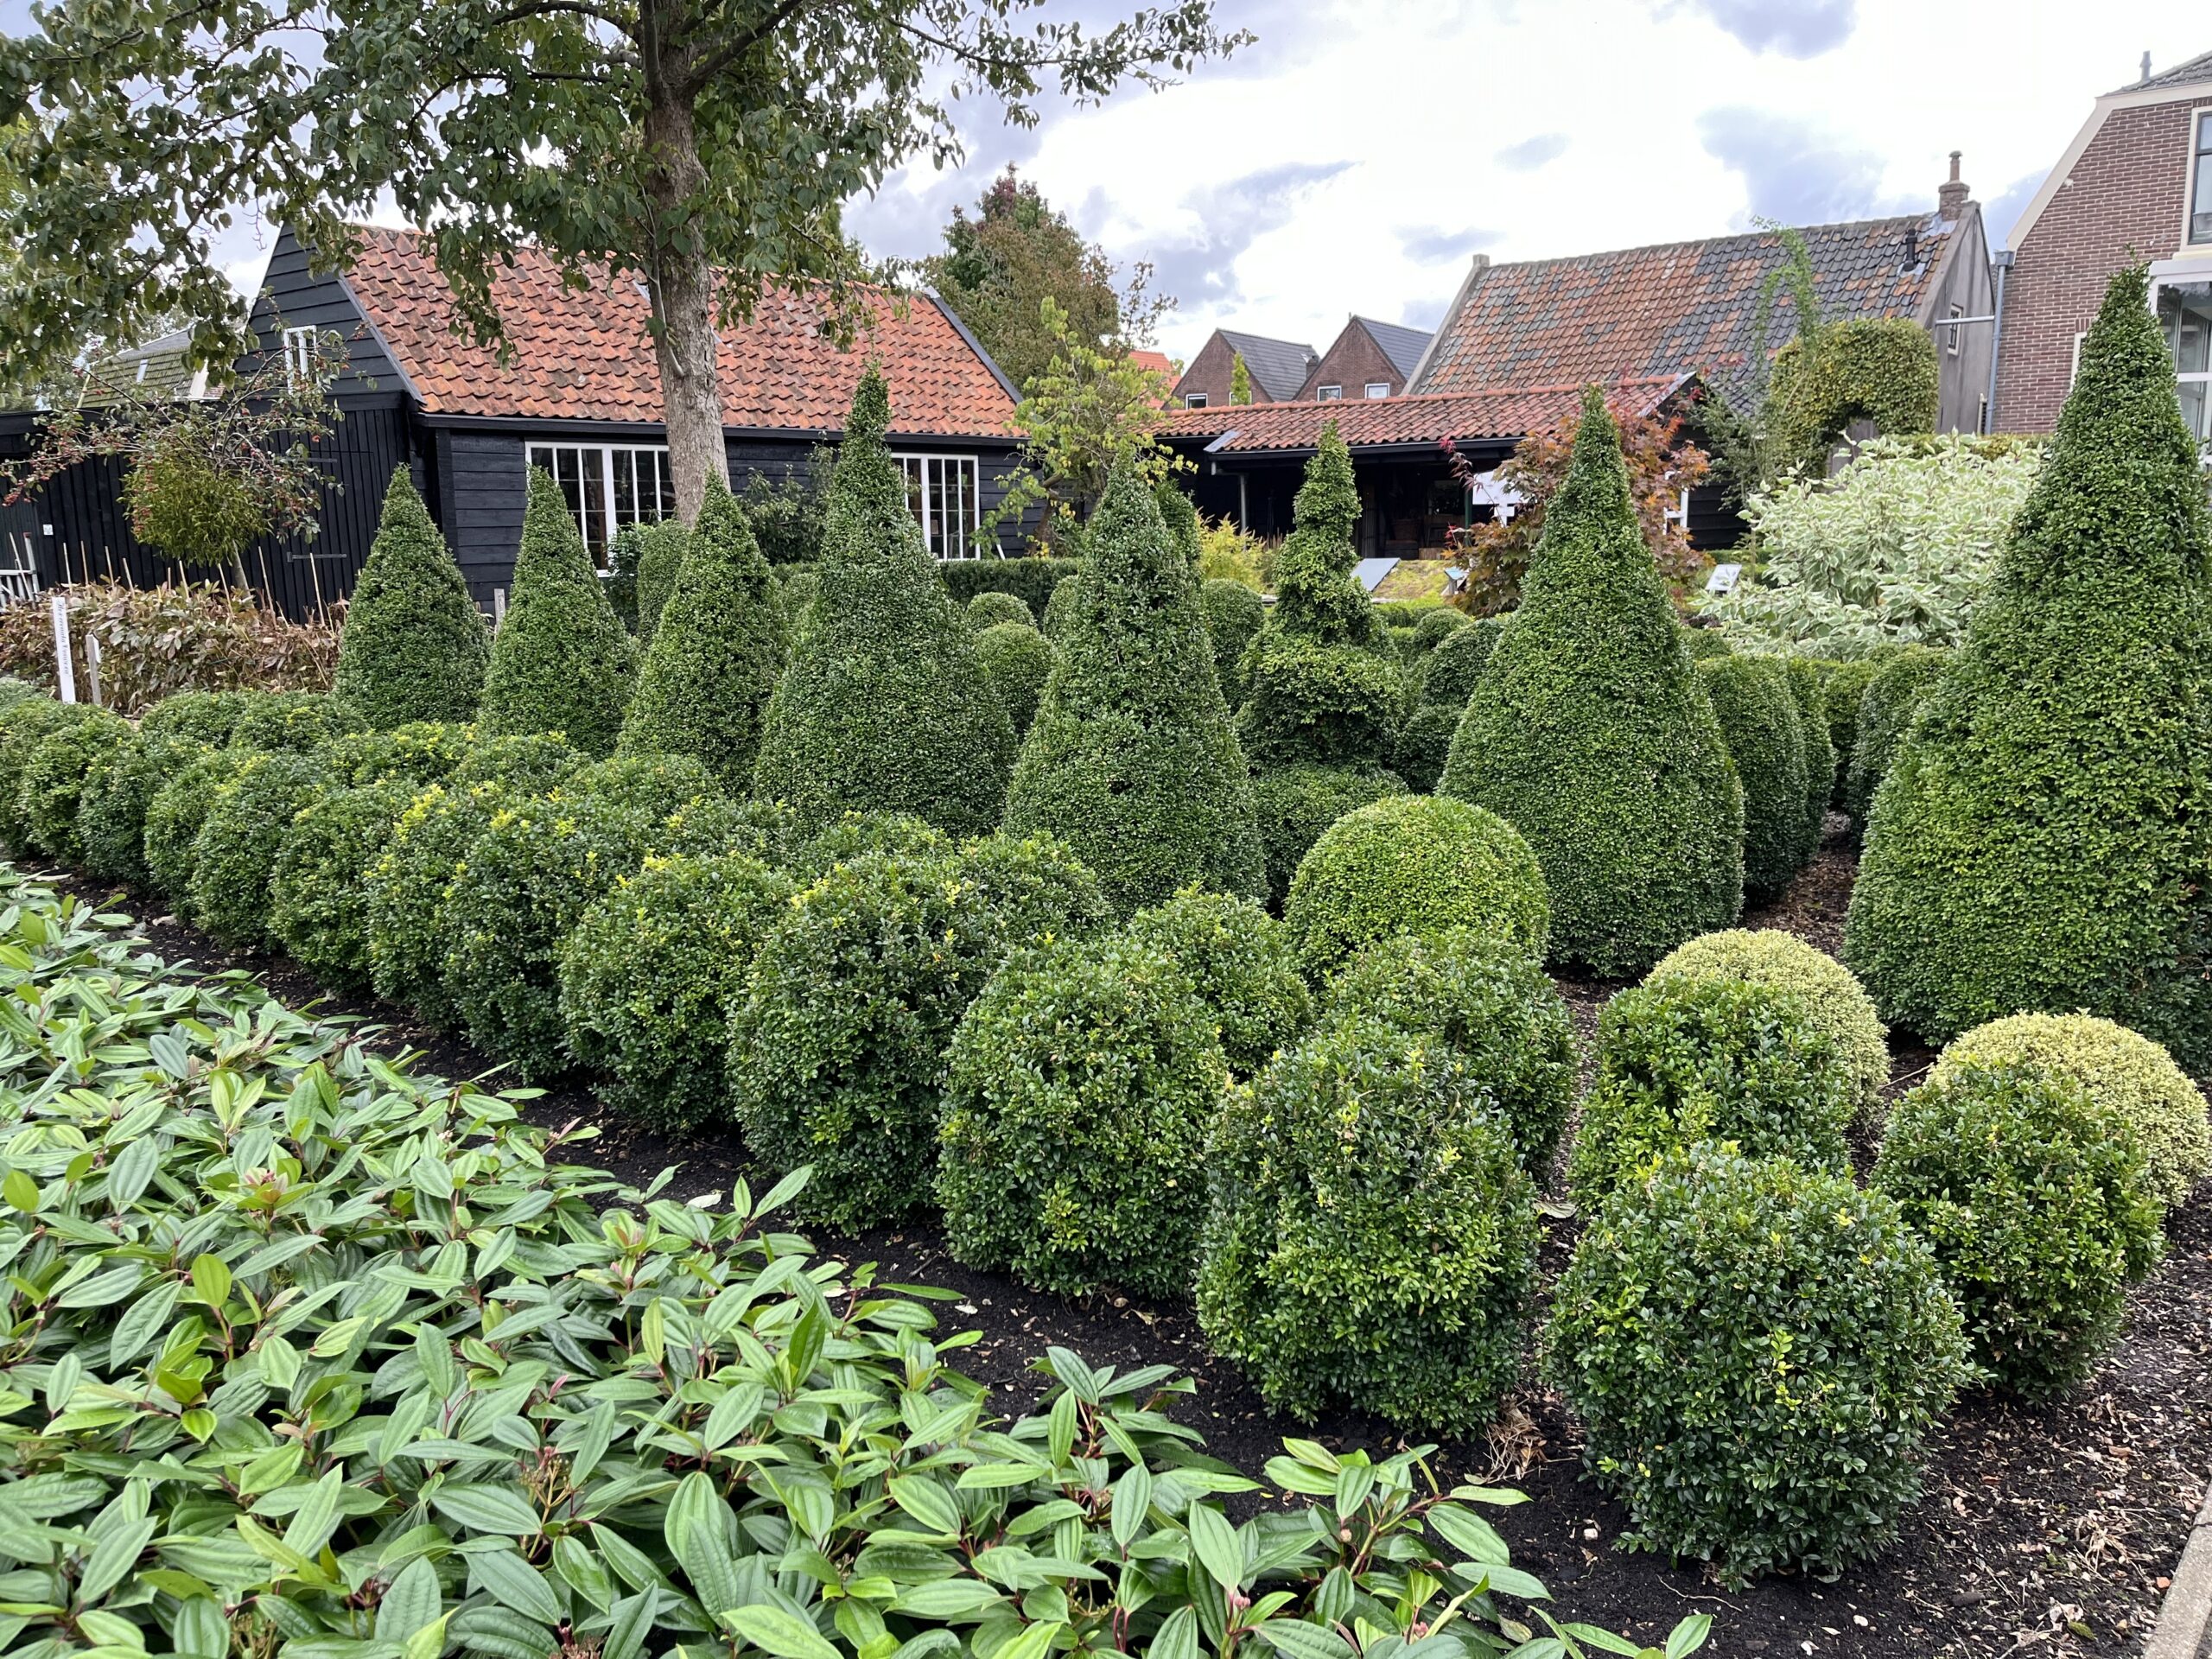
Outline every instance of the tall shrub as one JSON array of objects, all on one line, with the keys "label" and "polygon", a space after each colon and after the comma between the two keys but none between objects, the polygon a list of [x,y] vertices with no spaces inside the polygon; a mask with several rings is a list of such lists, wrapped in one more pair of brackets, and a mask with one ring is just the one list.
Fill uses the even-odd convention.
[{"label": "tall shrub", "polygon": [[1809,862],[1821,848],[1827,805],[1834,785],[1838,758],[1833,742],[1821,665],[1810,658],[1794,657],[1782,660],[1789,690],[1796,711],[1804,748],[1807,783],[1800,864]]},{"label": "tall shrub", "polygon": [[415,489],[404,467],[393,473],[377,532],[346,610],[333,689],[376,728],[386,729],[416,721],[465,721],[475,715],[489,653],[486,629],[457,564]]},{"label": "tall shrub", "polygon": [[1846,809],[1863,833],[1877,791],[1893,761],[1916,713],[1943,671],[1949,653],[1930,648],[1910,647],[1888,654],[1874,669],[1861,690],[1853,716],[1853,747],[1846,772],[1844,800]]},{"label": "tall shrub", "polygon": [[1808,787],[1803,734],[1783,670],[1776,659],[1730,655],[1701,661],[1697,671],[1712,702],[1722,738],[1744,791],[1744,894],[1750,902],[1764,903],[1780,895],[1803,862]]}]

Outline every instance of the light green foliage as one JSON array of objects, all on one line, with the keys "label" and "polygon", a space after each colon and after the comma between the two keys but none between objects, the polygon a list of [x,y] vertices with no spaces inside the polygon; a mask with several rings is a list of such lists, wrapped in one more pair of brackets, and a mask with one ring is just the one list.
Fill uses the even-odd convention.
[{"label": "light green foliage", "polygon": [[1731,1586],[1767,1572],[1838,1572],[1878,1550],[1921,1492],[1919,1446],[1968,1376],[1960,1318],[1927,1244],[1888,1197],[1859,1190],[1845,1174],[1807,1170],[1781,1157],[1751,1162],[1708,1148],[1676,1159],[1614,1194],[1593,1215],[1556,1290],[1544,1348],[1548,1375],[1586,1427],[1585,1465],[1630,1512],[1623,1545],[1707,1560]]},{"label": "light green foliage", "polygon": [[1264,892],[1264,864],[1246,765],[1213,673],[1194,574],[1166,533],[1152,489],[1133,472],[1116,474],[1091,524],[1093,550],[1079,578],[1077,599],[1058,636],[1060,656],[1014,769],[1003,821],[1009,833],[1057,835],[1096,874],[1109,901],[1122,916],[1165,899],[1188,883],[1256,898]]},{"label": "light green foliage", "polygon": [[1158,1299],[1187,1291],[1205,1201],[1205,1142],[1229,1079],[1211,1014],[1185,967],[1163,953],[1122,936],[1099,943],[1075,938],[1014,956],[994,975],[961,1021],[950,1044],[935,1188],[952,1255],[969,1266],[1008,1273],[1020,1282],[1059,1294],[1082,1294],[1105,1284]]},{"label": "light green foliage", "polygon": [[825,825],[848,809],[910,811],[955,834],[986,831],[1001,817],[1015,741],[1004,708],[976,657],[973,630],[945,591],[907,504],[904,479],[883,447],[890,406],[881,377],[871,371],[857,389],[834,474],[819,590],[766,715],[756,776],[759,794],[786,802],[806,826]]},{"label": "light green foliage", "polygon": [[1963,1058],[1902,1099],[1892,1116],[1872,1176],[1873,1187],[1891,1196],[1931,1245],[1963,1312],[1975,1362],[2001,1387],[2032,1402],[2055,1398],[2082,1384],[2120,1330],[2125,1287],[2148,1274],[2161,1253],[2160,1209],[2146,1188],[2143,1151],[2127,1122],[2099,1106],[2088,1088],[2063,1071],[2035,1065],[1986,1065]]},{"label": "light green foliage", "polygon": [[1821,667],[1810,658],[1793,657],[1782,659],[1789,694],[1796,713],[1806,765],[1806,785],[1800,864],[1809,862],[1821,847],[1827,804],[1836,783],[1838,756],[1833,744]]},{"label": "light green foliage", "polygon": [[1034,628],[1038,626],[1037,618],[1026,601],[1017,594],[999,590],[986,590],[976,594],[968,601],[967,611],[971,624],[980,634],[995,626],[1011,624]]},{"label": "light green foliage", "polygon": [[1284,911],[1287,931],[1303,970],[1318,984],[1367,945],[1395,935],[1472,927],[1510,941],[1540,961],[1544,954],[1549,924],[1544,881],[1534,855],[1510,826],[1488,811],[1448,798],[1407,795],[1388,797],[1345,815],[1325,832],[1299,865]]},{"label": "light green foliage", "polygon": [[[228,742],[234,748],[271,753],[308,753],[319,749],[335,737],[365,729],[365,722],[354,709],[329,694],[316,692],[245,692],[230,726]],[[209,711],[219,721],[220,715]]]},{"label": "light green foliage", "polygon": [[[1001,622],[981,629],[976,637],[976,654],[985,674],[1002,702],[1016,737],[1025,736],[1033,722],[1047,683],[1059,657],[1052,643],[1031,623]],[[980,597],[1007,597],[988,594]]]},{"label": "light green foliage", "polygon": [[1233,708],[1243,702],[1247,690],[1241,663],[1251,643],[1264,624],[1267,608],[1256,589],[1241,582],[1220,577],[1206,577],[1200,584],[1200,603],[1208,635],[1213,647],[1216,675],[1225,701]]},{"label": "light green foliage", "polygon": [[319,755],[280,752],[248,753],[210,802],[194,843],[189,892],[190,914],[194,921],[228,949],[264,950],[274,943],[270,929],[270,879],[292,817],[327,784],[328,770]]},{"label": "light green foliage", "polygon": [[28,828],[19,806],[22,776],[30,757],[50,734],[71,723],[89,718],[93,711],[87,704],[63,704],[48,697],[22,698],[0,713],[0,842],[18,853],[29,848]]},{"label": "light green foliage", "polygon": [[436,721],[408,723],[391,729],[347,734],[334,739],[320,753],[334,781],[350,785],[390,781],[404,781],[423,785],[448,779],[474,751],[472,728]]},{"label": "light green foliage", "polygon": [[589,764],[587,756],[555,733],[482,737],[474,743],[450,776],[454,787],[465,790],[482,782],[497,783],[524,794],[544,793]]},{"label": "light green foliage", "polygon": [[530,473],[529,496],[505,620],[493,642],[481,699],[480,725],[486,736],[557,732],[587,754],[604,755],[614,746],[633,687],[636,649],[612,609],[562,493],[549,474],[534,467]]},{"label": "light green foliage", "polygon": [[1230,400],[1230,405],[1249,405],[1252,401],[1252,389],[1249,371],[1241,353],[1233,354]]},{"label": "light green foliage", "polygon": [[1262,550],[1259,538],[1238,528],[1232,520],[1225,517],[1209,523],[1201,520],[1198,529],[1198,551],[1195,568],[1203,583],[1220,580],[1234,582],[1257,594],[1262,587],[1260,569]]},{"label": "light green foliage", "polygon": [[387,729],[416,721],[464,721],[474,716],[489,652],[487,629],[457,565],[404,468],[394,470],[378,531],[346,610],[333,690],[375,728]]},{"label": "light green foliage", "polygon": [[1279,910],[1286,901],[1299,865],[1324,832],[1344,815],[1376,801],[1407,792],[1403,783],[1392,772],[1370,768],[1294,765],[1263,769],[1253,779],[1252,791],[1265,856],[1268,904]]},{"label": "light green foliage", "polygon": [[1128,939],[1171,957],[1183,969],[1211,1014],[1229,1071],[1240,1080],[1254,1075],[1281,1048],[1293,1043],[1313,1020],[1313,1003],[1281,925],[1248,899],[1187,888],[1161,904],[1139,912],[1123,930]]},{"label": "light green foliage", "polygon": [[[1464,710],[1503,631],[1503,620],[1494,616],[1468,620],[1445,633],[1423,658],[1420,683],[1421,705],[1448,708],[1456,713]],[[1457,611],[1431,613],[1458,616]]]},{"label": "light green foliage", "polygon": [[247,750],[193,751],[187,747],[154,791],[146,808],[142,849],[151,887],[167,899],[180,918],[192,920],[191,889],[200,830],[215,798],[251,756]]},{"label": "light green foliage", "polygon": [[1206,1159],[1211,1192],[1196,1289],[1199,1323],[1214,1349],[1248,1373],[1271,1409],[1307,1421],[1330,1409],[1357,1408],[1402,1427],[1465,1436],[1486,1425],[1517,1371],[1540,1242],[1533,1185],[1482,1082],[1449,1046],[1394,1026],[1357,1020],[1324,1028],[1227,1098]]},{"label": "light green foliage", "polygon": [[1875,668],[1861,691],[1853,719],[1853,746],[1845,785],[1845,808],[1862,830],[1867,822],[1877,791],[1893,761],[1914,716],[1951,659],[1949,653],[1913,646],[1889,655]]},{"label": "light green foliage", "polygon": [[395,823],[414,800],[421,785],[402,776],[356,785],[327,785],[300,806],[281,841],[270,880],[269,934],[285,951],[327,987],[358,993],[370,983],[369,896],[367,873],[389,846]]},{"label": "light green foliage", "polygon": [[96,709],[86,715],[54,726],[29,752],[22,766],[15,811],[28,846],[67,866],[80,866],[86,851],[79,828],[80,799],[90,770],[99,760],[130,741],[134,733],[127,721]]},{"label": "light green foliage", "polygon": [[637,527],[635,587],[637,615],[636,636],[640,652],[649,649],[680,574],[696,544],[693,531],[681,519],[669,518]]},{"label": "light green foliage", "polygon": [[235,691],[181,691],[162,698],[143,715],[139,728],[147,739],[175,737],[219,747],[227,744],[238,721],[259,699],[259,694]]},{"label": "light green foliage", "polygon": [[1805,1167],[1847,1173],[1850,1166],[1845,1134],[1856,1105],[1853,1077],[1833,1042],[1795,995],[1752,981],[1666,978],[1615,995],[1599,1020],[1597,1077],[1587,1096],[1568,1166],[1569,1185],[1579,1203],[1591,1208],[1616,1189],[1643,1179],[1658,1162],[1702,1142],[1727,1142],[1750,1158],[1787,1157]]},{"label": "light green foliage", "polygon": [[444,959],[450,940],[444,914],[444,901],[472,846],[502,806],[535,792],[490,780],[464,782],[457,776],[448,785],[432,785],[416,798],[395,821],[390,842],[363,872],[368,919],[369,965],[372,987],[380,1000],[410,1009],[428,1025],[449,1029],[458,1023],[460,1014],[444,984]]},{"label": "light green foliage", "polygon": [[1732,655],[1700,662],[1698,670],[1743,792],[1743,895],[1752,903],[1766,903],[1780,895],[1809,855],[1805,835],[1808,779],[1802,730],[1784,671],[1778,659]]},{"label": "light green foliage", "polygon": [[787,857],[787,868],[810,882],[836,864],[872,854],[931,855],[952,853],[954,843],[942,830],[910,813],[846,812],[837,821],[813,835],[799,840]]},{"label": "light green foliage", "polygon": [[1636,519],[1614,423],[1594,391],[1586,398],[1567,475],[1547,508],[1544,530],[1512,622],[1502,632],[1464,716],[1440,791],[1489,809],[1517,830],[1535,854],[1549,892],[1553,956],[1604,976],[1638,973],[1684,939],[1734,921],[1741,905],[1743,816],[1739,791],[1708,699],[1684,652],[1670,605]]}]

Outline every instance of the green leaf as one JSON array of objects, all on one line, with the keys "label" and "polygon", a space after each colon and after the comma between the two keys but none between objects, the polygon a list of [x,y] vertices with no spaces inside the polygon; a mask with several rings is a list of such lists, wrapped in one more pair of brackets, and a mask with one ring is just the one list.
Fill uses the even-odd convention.
[{"label": "green leaf", "polygon": [[744,1599],[727,1532],[728,1507],[711,1478],[696,1471],[680,1482],[669,1506],[664,1530],[668,1547],[691,1581],[694,1591],[710,1616],[717,1616],[740,1605]]},{"label": "green leaf", "polygon": [[1178,1608],[1163,1621],[1148,1650],[1147,1659],[1199,1659],[1199,1632],[1196,1613],[1188,1605]]},{"label": "green leaf", "polygon": [[542,1530],[542,1522],[535,1509],[515,1489],[486,1484],[460,1484],[441,1487],[431,1495],[431,1504],[441,1513],[467,1529],[509,1536],[533,1537]]},{"label": "green leaf", "polygon": [[1712,1615],[1700,1613],[1688,1617],[1681,1620],[1669,1635],[1664,1648],[1665,1659],[1684,1659],[1704,1646],[1709,1636],[1713,1621]]},{"label": "green leaf", "polygon": [[373,1633],[378,1641],[403,1643],[439,1618],[442,1608],[442,1589],[435,1568],[428,1557],[418,1556],[400,1572],[387,1586],[377,1607]]},{"label": "green leaf", "polygon": [[1354,1649],[1336,1632],[1316,1624],[1285,1619],[1270,1619],[1254,1627],[1254,1631],[1288,1659],[1354,1659]]},{"label": "green leaf", "polygon": [[232,1284],[231,1269],[219,1257],[204,1253],[195,1257],[189,1270],[195,1296],[208,1307],[219,1310],[228,1298]]},{"label": "green leaf", "polygon": [[1185,1519],[1194,1551],[1207,1573],[1227,1592],[1241,1589],[1244,1571],[1244,1550],[1237,1531],[1218,1510],[1194,1502],[1186,1512]]},{"label": "green leaf", "polygon": [[75,1603],[80,1608],[92,1606],[115,1587],[133,1567],[159,1525],[151,1518],[126,1521],[102,1536],[89,1558],[77,1587]]},{"label": "green leaf", "polygon": [[530,1618],[548,1625],[559,1624],[563,1614],[561,1601],[540,1573],[513,1551],[502,1549],[474,1554],[468,1558],[471,1577],[505,1605]]},{"label": "green leaf", "polygon": [[961,1514],[955,1499],[933,1479],[925,1476],[893,1477],[887,1484],[894,1504],[920,1522],[932,1533],[957,1538],[962,1531]]},{"label": "green leaf", "polygon": [[902,1588],[893,1605],[895,1611],[919,1618],[949,1620],[968,1618],[1004,1599],[997,1590],[978,1580],[969,1578],[946,1578]]},{"label": "green leaf", "polygon": [[302,1557],[311,1559],[319,1554],[334,1533],[339,1520],[339,1497],[343,1481],[343,1466],[334,1466],[306,1491],[283,1535],[283,1547]]},{"label": "green leaf", "polygon": [[175,1281],[164,1281],[134,1302],[118,1322],[109,1343],[108,1363],[111,1368],[125,1365],[169,1323],[181,1292]]},{"label": "green leaf", "polygon": [[1147,1522],[1154,1482],[1147,1468],[1141,1463],[1132,1464],[1113,1487],[1109,1530],[1116,1543],[1125,1550],[1141,1532]]},{"label": "green leaf", "polygon": [[1631,1659],[1648,1651],[1642,1645],[1598,1627],[1579,1623],[1570,1623],[1557,1628],[1566,1636],[1579,1643],[1603,1652],[1631,1656]]},{"label": "green leaf", "polygon": [[109,1166],[106,1194],[109,1203],[118,1212],[128,1208],[145,1192],[158,1168],[165,1144],[157,1135],[143,1135],[130,1141]]},{"label": "green leaf", "polygon": [[720,1618],[748,1642],[780,1659],[843,1659],[837,1649],[822,1636],[813,1624],[779,1607],[756,1605],[721,1611]]},{"label": "green leaf", "polygon": [[992,1659],[1040,1659],[1050,1651],[1056,1638],[1068,1628],[1062,1620],[1030,1624],[1020,1634],[995,1650]]},{"label": "green leaf", "polygon": [[639,1659],[658,1604],[659,1592],[649,1587],[615,1603],[600,1659]]},{"label": "green leaf", "polygon": [[28,1173],[19,1168],[11,1170],[0,1184],[0,1197],[13,1208],[25,1214],[35,1213],[39,1206],[40,1192],[37,1183]]},{"label": "green leaf", "polygon": [[1505,1541],[1486,1521],[1467,1510],[1446,1503],[1435,1506],[1427,1516],[1430,1525],[1453,1548],[1474,1560],[1488,1565],[1510,1564],[1510,1550]]}]

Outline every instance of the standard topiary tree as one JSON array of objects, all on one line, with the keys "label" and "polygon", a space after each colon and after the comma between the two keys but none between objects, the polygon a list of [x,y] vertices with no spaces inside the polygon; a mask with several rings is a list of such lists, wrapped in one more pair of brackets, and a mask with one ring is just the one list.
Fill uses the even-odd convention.
[{"label": "standard topiary tree", "polygon": [[1503,631],[1461,722],[1440,791],[1487,808],[1518,830],[1534,851],[1549,889],[1553,956],[1604,975],[1638,974],[1682,940],[1733,921],[1742,904],[1742,798],[1709,701],[1683,648],[1673,612],[1635,517],[1615,423],[1595,387],[1586,393],[1570,470],[1553,499],[1513,622]]},{"label": "standard topiary tree", "polygon": [[977,656],[991,683],[1003,702],[1016,736],[1024,737],[1033,725],[1047,683],[1059,657],[1052,641],[1032,625],[1003,621],[982,629],[976,636]]},{"label": "standard topiary tree", "polygon": [[1700,661],[1697,671],[1712,703],[1723,741],[1742,786],[1744,801],[1743,884],[1745,899],[1757,904],[1778,898],[1802,865],[1808,787],[1802,732],[1784,671],[1775,659],[1732,655]]},{"label": "standard topiary tree", "polygon": [[690,553],[684,560],[638,672],[636,690],[625,714],[618,748],[624,754],[687,755],[699,760],[724,791],[741,796],[749,791],[759,748],[761,720],[785,656],[785,626],[773,594],[773,578],[734,498],[721,478],[709,472]]},{"label": "standard topiary tree", "polygon": [[1188,888],[1162,904],[1139,912],[1124,931],[1128,939],[1169,956],[1181,966],[1211,1012],[1230,1073],[1241,1080],[1255,1076],[1281,1048],[1295,1041],[1313,1020],[1313,1003],[1281,925],[1249,899]]},{"label": "standard topiary tree", "polygon": [[2192,1071],[2212,1066],[2212,979],[2203,962],[2212,911],[2212,605],[2205,568],[2212,527],[2196,441],[2180,416],[2172,357],[2147,306],[2144,268],[2116,276],[2088,338],[2049,455],[1962,644],[1916,718],[1876,798],[1848,921],[1846,954],[1891,1018],[1934,1040],[2022,1008],[2101,1014],[2163,1043]]},{"label": "standard topiary tree", "polygon": [[1121,915],[1165,899],[1187,883],[1256,898],[1264,893],[1265,867],[1246,766],[1215,677],[1194,575],[1167,535],[1152,489],[1128,468],[1115,474],[1090,524],[1092,552],[1078,578],[1077,598],[1059,636],[1060,657],[1014,769],[1004,818],[1009,833],[1057,835],[1096,874],[1109,902]]},{"label": "standard topiary tree", "polygon": [[759,794],[788,803],[804,826],[820,827],[849,809],[911,811],[955,834],[983,832],[995,825],[1002,810],[1015,744],[1005,709],[977,658],[973,631],[937,571],[910,509],[902,476],[883,446],[890,405],[881,376],[871,369],[856,391],[833,476],[818,591],[766,715],[755,781]]},{"label": "standard topiary tree", "polygon": [[475,715],[490,650],[484,622],[454,558],[404,468],[392,474],[376,535],[346,610],[333,689],[374,728],[386,729],[416,721],[465,721]]},{"label": "standard topiary tree", "polygon": [[1791,658],[1782,660],[1789,690],[1797,714],[1805,758],[1807,781],[1800,867],[1809,863],[1821,849],[1827,805],[1834,786],[1837,756],[1832,740],[1821,665],[1809,658]]},{"label": "standard topiary tree", "polygon": [[1916,713],[1941,676],[1950,653],[1938,649],[1912,645],[1891,653],[1875,668],[1861,691],[1853,715],[1853,746],[1846,775],[1844,806],[1863,834],[1878,788],[1886,775]]},{"label": "standard topiary tree", "polygon": [[592,755],[606,754],[613,747],[633,686],[636,651],[604,593],[565,499],[549,473],[533,467],[530,474],[528,505],[505,620],[492,645],[482,697],[480,726],[487,735],[561,732],[569,743]]}]

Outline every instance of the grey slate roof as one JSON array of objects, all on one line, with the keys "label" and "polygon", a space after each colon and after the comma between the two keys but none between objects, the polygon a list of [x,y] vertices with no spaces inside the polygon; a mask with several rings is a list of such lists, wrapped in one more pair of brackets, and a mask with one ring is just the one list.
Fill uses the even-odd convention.
[{"label": "grey slate roof", "polygon": [[2212,81],[2212,52],[2207,52],[2164,72],[2114,90],[2115,92],[2127,92],[2152,88],[2177,87]]},{"label": "grey slate roof", "polygon": [[1237,355],[1241,356],[1257,386],[1272,400],[1281,401],[1295,398],[1318,355],[1311,346],[1221,328],[1220,334]]},{"label": "grey slate roof", "polygon": [[1430,332],[1363,317],[1357,319],[1402,376],[1410,378],[1432,337]]}]

